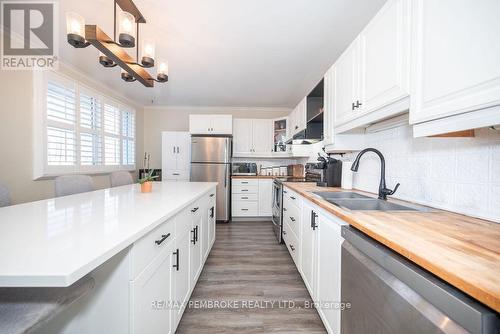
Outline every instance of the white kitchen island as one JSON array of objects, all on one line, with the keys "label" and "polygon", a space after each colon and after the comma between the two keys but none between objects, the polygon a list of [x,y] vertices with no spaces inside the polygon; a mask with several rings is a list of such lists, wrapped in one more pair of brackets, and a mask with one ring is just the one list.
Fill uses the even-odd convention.
[{"label": "white kitchen island", "polygon": [[68,287],[89,274],[95,281],[95,289],[40,329],[40,333],[173,333],[182,315],[185,305],[195,285],[215,238],[216,183],[154,182],[152,193],[142,194],[137,184],[13,206],[0,209],[0,287]]}]

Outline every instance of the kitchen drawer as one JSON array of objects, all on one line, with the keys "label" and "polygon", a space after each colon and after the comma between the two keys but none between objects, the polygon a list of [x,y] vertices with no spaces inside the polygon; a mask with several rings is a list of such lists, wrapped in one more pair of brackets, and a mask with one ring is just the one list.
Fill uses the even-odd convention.
[{"label": "kitchen drawer", "polygon": [[258,202],[244,201],[234,201],[232,205],[232,216],[237,217],[247,217],[245,216],[253,217],[258,216]]},{"label": "kitchen drawer", "polygon": [[283,191],[283,196],[285,205],[288,201],[288,203],[292,203],[298,207],[299,208],[303,207],[302,206],[302,197],[293,191],[288,188],[285,187]]},{"label": "kitchen drawer", "polygon": [[299,250],[300,245],[297,236],[291,231],[291,227],[286,223],[284,223],[283,238],[284,242],[290,253],[297,267],[298,268],[299,268],[300,258],[300,248]]},{"label": "kitchen drawer", "polygon": [[232,179],[232,185],[235,186],[258,186],[258,179]]},{"label": "kitchen drawer", "polygon": [[251,185],[234,185],[233,183],[232,189],[232,193],[235,194],[258,194],[258,185],[255,186]]},{"label": "kitchen drawer", "polygon": [[166,170],[162,172],[162,178],[163,180],[182,181],[189,181],[189,170]]},{"label": "kitchen drawer", "polygon": [[283,208],[283,222],[285,222],[289,224],[296,236],[300,235],[299,230],[300,232],[301,220],[301,211],[294,205],[289,203],[288,205],[285,204]]},{"label": "kitchen drawer", "polygon": [[232,196],[232,200],[235,201],[258,201],[258,194],[247,194],[244,193],[240,194],[233,194]]},{"label": "kitchen drawer", "polygon": [[132,280],[136,278],[161,252],[164,249],[175,239],[175,232],[176,224],[175,219],[170,219],[162,224],[134,243],[130,252],[131,266],[130,279]]}]

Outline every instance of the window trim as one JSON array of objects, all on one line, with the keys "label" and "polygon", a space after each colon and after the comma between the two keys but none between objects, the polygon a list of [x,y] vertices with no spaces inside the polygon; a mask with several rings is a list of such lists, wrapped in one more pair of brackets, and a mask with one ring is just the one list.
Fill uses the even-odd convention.
[{"label": "window trim", "polygon": [[[134,152],[137,152],[137,125],[136,127],[137,114],[135,109],[114,98],[107,95],[103,94],[79,81],[59,72],[49,71],[34,71],[33,76],[33,100],[34,104],[33,108],[34,112],[33,125],[33,176],[34,180],[51,178],[62,175],[81,174],[89,174],[93,175],[104,174],[108,174],[114,171],[136,171],[136,162],[132,165],[123,165],[123,139],[134,139]],[[47,93],[49,80],[67,86],[74,86],[76,98],[75,103],[76,108],[75,113],[76,123],[74,126],[76,141],[76,161],[75,165],[69,166],[60,166],[48,165],[47,156],[47,127],[51,122],[47,117]],[[104,140],[105,136],[104,125],[104,102],[119,108],[120,112],[120,135],[116,135],[120,143],[120,163],[117,165],[105,165],[105,144]],[[101,105],[101,130],[86,129],[80,126],[80,93],[98,98]],[[80,136],[81,132],[90,134],[94,134],[98,133],[101,138],[102,161],[102,165],[81,165]],[[122,112],[131,112],[134,116],[134,137],[131,138],[122,134]],[[58,127],[67,128],[57,123]],[[73,125],[67,127],[73,129]]]}]

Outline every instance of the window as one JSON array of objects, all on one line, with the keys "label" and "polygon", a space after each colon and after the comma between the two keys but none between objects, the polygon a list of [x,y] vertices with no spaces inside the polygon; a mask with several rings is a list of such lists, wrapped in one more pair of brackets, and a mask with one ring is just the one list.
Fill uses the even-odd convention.
[{"label": "window", "polygon": [[42,89],[39,98],[44,100],[43,107],[37,110],[37,124],[43,124],[39,129],[35,129],[35,135],[43,140],[35,144],[35,178],[74,173],[103,173],[118,170],[135,170],[135,111],[112,99],[84,86],[77,82],[52,72],[47,72],[39,80]]}]

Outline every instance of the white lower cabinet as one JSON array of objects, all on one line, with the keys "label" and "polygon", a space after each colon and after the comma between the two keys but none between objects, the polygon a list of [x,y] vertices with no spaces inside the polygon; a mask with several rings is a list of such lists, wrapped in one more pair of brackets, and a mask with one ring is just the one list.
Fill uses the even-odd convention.
[{"label": "white lower cabinet", "polygon": [[293,229],[291,220],[287,220],[284,224],[284,241],[300,273],[328,333],[340,333],[340,326],[341,312],[339,307],[341,302],[341,247],[343,240],[341,236],[341,226],[348,224],[288,189],[284,189],[287,193],[284,198],[284,208],[288,205],[287,212],[291,212],[290,208],[294,208],[294,200],[301,204],[301,208],[296,206],[301,213],[300,220],[296,221],[300,226],[298,235]]},{"label": "white lower cabinet", "polygon": [[272,185],[273,181],[272,179],[262,179],[252,178],[244,179],[236,178],[232,180],[232,217],[272,217],[272,193],[273,189]]},{"label": "white lower cabinet", "polygon": [[316,259],[317,265],[316,271],[315,294],[316,300],[319,304],[317,309],[329,333],[340,333],[340,327],[341,311],[335,303],[341,303],[341,297],[340,291],[341,283],[341,247],[343,240],[341,236],[341,223],[334,221],[333,217],[329,217],[324,214],[320,214],[319,218],[317,240],[317,255]]},{"label": "white lower cabinet", "polygon": [[168,304],[172,298],[172,282],[173,278],[172,257],[172,251],[175,245],[170,245],[168,248],[164,249],[158,257],[140,274],[138,278],[130,283],[131,313],[131,333],[173,333],[171,308]]}]

